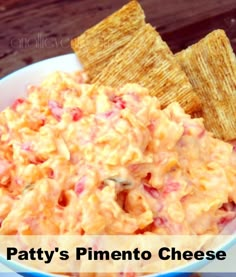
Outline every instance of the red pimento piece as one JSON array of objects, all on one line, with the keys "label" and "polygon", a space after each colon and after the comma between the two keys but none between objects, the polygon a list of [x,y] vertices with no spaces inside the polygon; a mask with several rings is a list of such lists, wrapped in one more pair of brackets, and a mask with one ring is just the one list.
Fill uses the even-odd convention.
[{"label": "red pimento piece", "polygon": [[115,103],[115,106],[119,109],[125,109],[126,107],[126,102],[119,96],[114,96],[114,98],[112,100],[113,103]]},{"label": "red pimento piece", "polygon": [[233,214],[229,215],[227,215],[220,218],[218,222],[219,225],[223,225],[224,226],[228,224],[230,222],[235,218],[235,215]]},{"label": "red pimento piece", "polygon": [[104,182],[101,182],[98,187],[99,190],[103,190],[105,187],[105,186]]},{"label": "red pimento piece", "polygon": [[151,121],[151,122],[148,126],[149,131],[152,133],[155,131],[155,125],[153,121]]},{"label": "red pimento piece", "polygon": [[30,162],[31,163],[36,165],[44,163],[44,160],[38,157],[34,157],[34,159],[31,159]]},{"label": "red pimento piece", "polygon": [[83,115],[83,114],[82,110],[78,107],[74,108],[72,108],[71,111],[71,113],[73,121],[77,121],[81,119]]},{"label": "red pimento piece", "polygon": [[167,219],[163,217],[156,217],[154,220],[154,224],[157,228],[158,227],[165,225],[167,223]]},{"label": "red pimento piece", "polygon": [[26,101],[22,98],[19,98],[15,100],[11,106],[12,109],[15,110],[16,110],[17,106],[18,106],[25,102]]},{"label": "red pimento piece", "polygon": [[164,187],[163,189],[163,193],[166,194],[176,191],[180,188],[180,184],[177,182],[167,182]]},{"label": "red pimento piece", "polygon": [[59,207],[66,207],[68,204],[68,199],[65,191],[62,191],[58,200],[58,203]]},{"label": "red pimento piece", "polygon": [[104,113],[105,117],[105,118],[109,118],[114,115],[114,112],[113,111],[109,111]]},{"label": "red pimento piece", "polygon": [[205,129],[202,128],[198,135],[198,139],[199,138],[205,137],[204,136],[206,132]]},{"label": "red pimento piece", "polygon": [[41,127],[45,125],[46,120],[43,118],[42,117],[39,121],[39,126]]},{"label": "red pimento piece", "polygon": [[86,177],[82,177],[78,182],[77,184],[76,182],[75,188],[75,190],[74,188],[76,194],[79,195],[84,191],[85,187],[85,185]]},{"label": "red pimento piece", "polygon": [[146,181],[149,182],[152,176],[153,175],[149,172],[148,172],[145,178]]},{"label": "red pimento piece", "polygon": [[48,104],[51,111],[55,118],[59,121],[61,120],[61,118],[63,111],[62,107],[58,102],[51,100],[50,100]]},{"label": "red pimento piece", "polygon": [[235,211],[236,209],[236,205],[232,202],[227,202],[229,203],[224,203],[220,208],[220,209],[228,212],[231,211]]},{"label": "red pimento piece", "polygon": [[160,195],[157,189],[146,185],[145,183],[143,186],[145,191],[149,193],[153,198],[159,198]]},{"label": "red pimento piece", "polygon": [[138,169],[139,171],[140,165],[138,164],[131,164],[130,166],[129,164],[129,169],[133,172],[137,171]]},{"label": "red pimento piece", "polygon": [[54,179],[55,176],[54,173],[53,169],[49,168],[48,171],[48,178],[53,179]]},{"label": "red pimento piece", "polygon": [[21,149],[26,151],[30,151],[33,149],[31,148],[32,146],[31,142],[26,142],[21,145]]}]

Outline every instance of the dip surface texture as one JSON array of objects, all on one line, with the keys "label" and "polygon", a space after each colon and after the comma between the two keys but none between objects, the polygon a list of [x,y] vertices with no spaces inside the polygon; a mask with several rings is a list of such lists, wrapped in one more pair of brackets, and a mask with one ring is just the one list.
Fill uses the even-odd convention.
[{"label": "dip surface texture", "polygon": [[178,103],[173,103],[163,110],[160,109],[158,99],[149,95],[148,90],[134,84],[129,84],[121,88],[97,87],[86,83],[86,76],[82,71],[71,74],[56,72],[48,77],[41,85],[29,87],[27,99],[18,99],[9,107],[0,113],[0,217],[1,223],[0,234],[136,234],[140,233],[171,234],[218,234],[223,227],[235,217],[234,204],[236,200],[236,156],[232,145],[214,138],[204,127],[202,119],[193,119],[185,113]]}]

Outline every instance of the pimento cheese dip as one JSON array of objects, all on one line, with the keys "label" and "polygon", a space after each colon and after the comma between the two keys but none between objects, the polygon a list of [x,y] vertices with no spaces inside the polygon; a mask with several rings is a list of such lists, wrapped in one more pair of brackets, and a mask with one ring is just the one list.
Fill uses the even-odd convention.
[{"label": "pimento cheese dip", "polygon": [[202,119],[197,118],[193,119],[185,113],[178,103],[173,103],[161,111],[158,99],[149,95],[148,90],[134,84],[129,84],[121,88],[117,89],[86,84],[86,76],[82,71],[71,74],[58,72],[48,77],[40,86],[29,86],[27,97],[18,99],[9,107],[0,113],[0,223],[0,234],[135,234],[218,234],[225,225],[235,217],[234,204],[236,200],[236,156],[232,145],[214,138],[204,127]]}]

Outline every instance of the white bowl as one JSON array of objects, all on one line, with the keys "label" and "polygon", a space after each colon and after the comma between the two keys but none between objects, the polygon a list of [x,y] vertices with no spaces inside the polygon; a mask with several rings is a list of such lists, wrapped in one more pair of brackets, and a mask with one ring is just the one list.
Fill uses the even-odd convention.
[{"label": "white bowl", "polygon": [[[12,104],[16,98],[26,96],[26,89],[28,85],[36,85],[40,83],[47,75],[56,71],[72,72],[78,70],[82,70],[82,65],[78,60],[75,54],[69,54],[65,55],[59,56],[38,62],[16,71],[0,80],[0,111],[6,107]],[[40,274],[40,272],[25,267],[17,263],[11,261],[7,261],[0,253],[0,263],[4,264],[15,271],[22,272],[25,268],[25,272],[30,272],[33,274],[31,276],[57,276],[43,273]],[[200,262],[195,262],[185,266],[186,272],[192,272],[199,269],[206,264],[205,260]],[[184,276],[183,272],[183,268],[179,268],[174,272],[164,273],[159,276],[165,277]],[[234,245],[235,245],[235,239],[232,239],[226,244],[222,247],[226,250]],[[148,276],[156,276],[155,274]]]},{"label": "white bowl", "polygon": [[65,55],[59,56],[41,61],[25,67],[14,72],[8,75],[0,80],[0,110],[1,110],[8,106],[12,104],[15,99],[26,95],[26,89],[28,85],[36,85],[40,83],[47,75],[56,71],[72,72],[78,70],[82,69],[82,65],[77,59],[75,54],[67,54]]}]

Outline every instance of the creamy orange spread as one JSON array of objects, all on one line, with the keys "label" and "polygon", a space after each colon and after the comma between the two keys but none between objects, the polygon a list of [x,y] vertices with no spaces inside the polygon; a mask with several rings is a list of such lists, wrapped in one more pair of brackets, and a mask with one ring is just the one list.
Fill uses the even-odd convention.
[{"label": "creamy orange spread", "polygon": [[214,138],[204,127],[202,119],[193,119],[185,113],[178,103],[173,103],[161,111],[158,99],[149,95],[148,90],[134,84],[130,84],[118,89],[99,87],[86,83],[86,76],[82,71],[71,74],[58,72],[50,76],[39,86],[29,86],[27,97],[18,99],[9,107],[0,113],[0,223],[0,234],[134,234],[138,233],[175,234],[218,234],[223,226],[235,217],[234,203],[236,199],[236,155],[232,145]]}]

